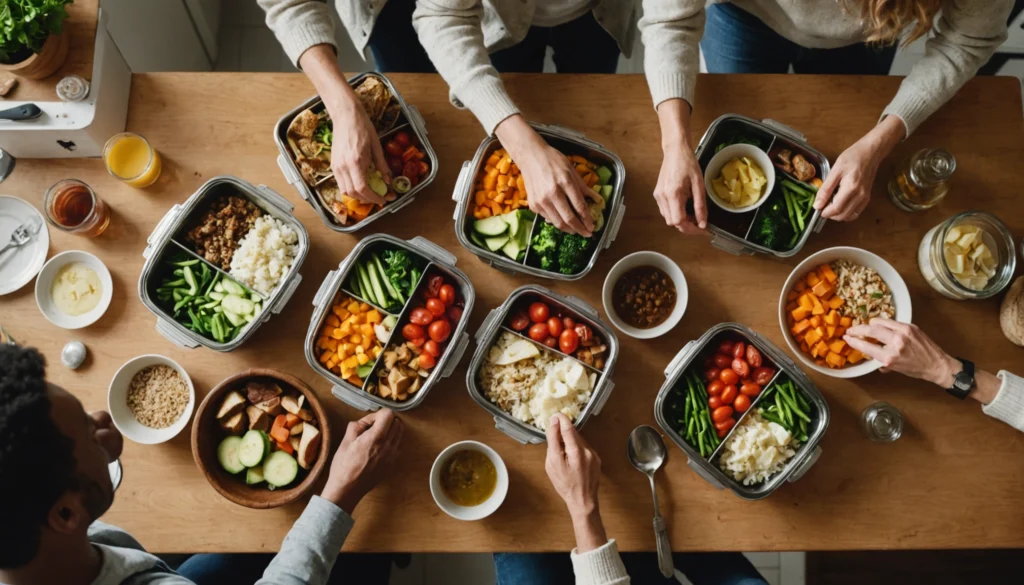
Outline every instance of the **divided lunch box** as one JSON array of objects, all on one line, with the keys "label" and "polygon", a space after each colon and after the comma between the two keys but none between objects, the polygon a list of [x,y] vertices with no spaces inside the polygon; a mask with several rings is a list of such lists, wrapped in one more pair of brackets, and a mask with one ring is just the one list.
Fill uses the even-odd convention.
[{"label": "divided lunch box", "polygon": [[[671,361],[665,371],[666,381],[659,392],[655,404],[655,417],[660,427],[676,445],[686,453],[689,466],[717,489],[728,488],[741,499],[756,500],[767,497],[785,482],[797,481],[811,468],[821,455],[822,449],[818,445],[828,426],[830,415],[827,403],[809,377],[782,351],[769,341],[749,328],[737,323],[723,323],[712,327],[699,338],[686,344]],[[745,342],[753,345],[775,365],[776,372],[771,382],[764,387],[751,406],[709,458],[703,458],[698,451],[689,445],[672,424],[672,419],[678,415],[673,408],[675,390],[679,384],[685,392],[686,386],[681,376],[691,367],[697,368],[698,375],[703,379],[704,365],[700,360],[703,355],[711,355],[720,341],[737,337],[744,338]],[[815,410],[810,416],[811,422],[808,427],[808,441],[799,447],[795,456],[788,461],[783,469],[760,484],[748,486],[742,485],[719,468],[718,461],[725,444],[746,417],[758,407],[769,389],[783,372],[811,403]]]},{"label": "divided lunch box", "polygon": [[[566,281],[578,280],[588,274],[594,266],[601,251],[611,246],[617,235],[626,211],[624,201],[625,169],[621,159],[601,145],[586,138],[584,134],[561,126],[539,124],[529,123],[549,145],[566,155],[574,154],[579,155],[596,164],[609,167],[613,172],[613,189],[605,209],[605,226],[596,236],[596,246],[588,263],[580,273],[567,275],[530,265],[531,253],[529,248],[522,262],[517,262],[499,251],[492,251],[473,242],[470,237],[474,221],[472,214],[475,179],[484,167],[491,154],[502,146],[495,136],[486,137],[477,150],[472,160],[463,163],[452,197],[457,203],[454,215],[456,235],[461,245],[495,268],[509,274],[524,273],[543,278]],[[533,236],[540,228],[542,219],[538,215],[534,220],[528,241],[532,241]]]},{"label": "divided lunch box", "polygon": [[[803,154],[817,169],[817,177],[824,180],[830,169],[828,158],[807,143],[804,135],[779,122],[768,119],[759,121],[735,114],[724,114],[711,124],[699,142],[695,152],[702,174],[720,146],[740,142],[756,142],[758,147],[765,151],[774,164],[776,153],[785,148],[796,154]],[[715,247],[737,255],[760,253],[783,258],[791,257],[799,252],[813,233],[820,232],[826,220],[820,216],[820,211],[814,209],[806,227],[792,249],[783,251],[775,250],[754,241],[753,234],[762,213],[767,211],[773,200],[783,198],[781,183],[783,179],[797,180],[776,166],[776,182],[772,193],[765,196],[771,198],[756,209],[745,213],[734,213],[721,208],[707,196],[708,228],[713,234],[711,242]],[[692,200],[689,204],[692,214]]]},{"label": "divided lunch box", "polygon": [[428,175],[404,194],[359,222],[346,226],[342,226],[335,222],[330,211],[325,209],[317,193],[303,180],[288,144],[287,131],[294,118],[300,113],[310,108],[319,113],[325,107],[320,96],[314,96],[282,117],[275,126],[274,138],[280,153],[277,159],[278,164],[288,183],[296,189],[301,197],[309,203],[327,226],[337,232],[350,233],[357,231],[387,214],[396,212],[410,204],[418,192],[426,188],[436,177],[438,165],[438,159],[427,137],[427,130],[424,120],[416,107],[408,104],[387,77],[375,72],[366,72],[353,77],[347,82],[354,88],[368,77],[375,77],[385,85],[399,105],[402,114],[394,128],[379,137],[383,143],[392,135],[403,129],[412,132],[419,141],[430,167]]},{"label": "divided lunch box", "polygon": [[[308,233],[302,224],[293,215],[294,206],[285,198],[263,185],[256,186],[233,176],[221,176],[210,179],[183,203],[174,205],[159,222],[148,239],[143,255],[146,259],[139,280],[139,296],[145,306],[157,316],[156,330],[181,348],[195,348],[201,345],[220,352],[232,351],[243,344],[261,324],[282,310],[294,293],[301,281],[300,270],[310,246]],[[183,251],[206,264],[212,269],[226,276],[231,275],[198,256],[183,236],[192,226],[192,222],[203,214],[214,197],[234,195],[245,197],[267,214],[290,226],[298,234],[297,254],[291,267],[269,296],[265,298],[262,312],[232,340],[222,343],[190,330],[173,319],[156,301],[156,289],[170,268],[162,264],[165,256]]]},{"label": "divided lunch box", "polygon": [[[362,239],[339,265],[338,269],[330,272],[321,285],[313,300],[314,309],[305,342],[305,355],[308,363],[316,372],[333,384],[332,392],[334,396],[353,407],[363,411],[376,411],[382,408],[404,411],[417,407],[425,398],[430,389],[442,379],[449,377],[462,358],[469,343],[467,328],[475,299],[475,291],[467,275],[455,267],[456,257],[434,243],[420,236],[407,241],[385,234],[375,234]],[[440,274],[449,282],[453,283],[464,302],[462,318],[455,325],[435,366],[421,388],[407,400],[401,402],[379,397],[365,390],[366,383],[375,379],[383,363],[384,352],[375,361],[371,372],[364,381],[363,386],[356,386],[327,369],[317,358],[316,343],[324,323],[340,293],[374,306],[383,314],[394,316],[399,320],[391,334],[392,340],[400,339],[402,327],[409,322],[409,315],[415,305],[422,306],[422,293],[430,274]],[[391,313],[358,296],[349,287],[350,278],[361,254],[394,248],[400,248],[421,258],[425,264],[424,271],[411,296],[399,313]]]},{"label": "divided lunch box", "polygon": [[[505,322],[514,310],[527,309],[530,304],[537,301],[559,306],[577,322],[586,324],[598,335],[602,337],[608,346],[608,353],[604,368],[600,370],[584,364],[588,371],[599,373],[589,402],[575,422],[575,427],[580,430],[589,418],[600,413],[612,392],[614,384],[611,378],[619,352],[619,343],[613,330],[601,321],[596,310],[578,298],[559,295],[546,288],[535,285],[525,285],[514,290],[503,304],[489,312],[475,336],[477,348],[469,365],[466,382],[469,393],[476,402],[493,416],[496,428],[522,444],[538,444],[546,442],[546,433],[527,423],[520,421],[487,398],[478,382],[478,376],[491,349],[502,332],[510,332],[519,337],[529,340],[524,334],[518,333],[506,326]],[[557,347],[549,350],[563,357],[567,357]]]}]

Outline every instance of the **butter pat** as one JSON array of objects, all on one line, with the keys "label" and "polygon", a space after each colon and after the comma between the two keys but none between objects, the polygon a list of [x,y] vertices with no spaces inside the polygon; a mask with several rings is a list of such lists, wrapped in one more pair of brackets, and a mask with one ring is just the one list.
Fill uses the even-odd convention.
[{"label": "butter pat", "polygon": [[80,316],[96,308],[102,298],[102,286],[97,273],[82,262],[74,262],[62,267],[53,280],[50,293],[52,301],[58,310],[69,316]]}]

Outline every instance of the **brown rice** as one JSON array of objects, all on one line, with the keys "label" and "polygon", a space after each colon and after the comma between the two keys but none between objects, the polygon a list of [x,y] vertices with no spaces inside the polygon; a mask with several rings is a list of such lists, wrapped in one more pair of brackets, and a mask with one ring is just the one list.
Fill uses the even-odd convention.
[{"label": "brown rice", "polygon": [[851,317],[854,325],[867,324],[874,317],[895,318],[895,311],[891,290],[876,270],[847,260],[839,260],[831,262],[831,267],[837,276],[836,294],[845,301],[839,310],[841,316]]}]

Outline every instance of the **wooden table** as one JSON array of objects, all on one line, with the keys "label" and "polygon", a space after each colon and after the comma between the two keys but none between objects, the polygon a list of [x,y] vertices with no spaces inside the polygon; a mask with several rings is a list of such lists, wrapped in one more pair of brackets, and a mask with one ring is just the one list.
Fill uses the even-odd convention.
[{"label": "wooden table", "polygon": [[[61,178],[74,177],[90,182],[115,210],[111,229],[95,242],[51,230],[53,252],[77,248],[98,254],[112,270],[116,291],[109,313],[95,325],[80,332],[63,331],[47,323],[34,306],[31,285],[0,300],[0,321],[25,343],[40,347],[50,360],[49,377],[79,396],[87,409],[105,408],[106,387],[116,369],[132,356],[150,352],[168,355],[188,368],[200,397],[228,374],[258,364],[297,374],[316,388],[334,411],[336,429],[358,414],[330,397],[328,382],[309,370],[302,353],[313,296],[327,272],[344,258],[359,238],[327,229],[278,172],[271,132],[278,118],[313,93],[301,74],[159,74],[135,76],[127,128],[144,134],[165,154],[165,172],[156,187],[137,192],[110,179],[99,160],[23,161],[0,190],[40,205],[45,188]],[[691,295],[688,313],[673,332],[649,343],[623,338],[611,401],[583,432],[603,457],[602,509],[608,532],[624,550],[653,550],[648,481],[626,461],[626,438],[635,425],[655,424],[652,407],[667,363],[685,343],[723,320],[745,323],[784,347],[775,306],[786,275],[806,253],[837,244],[860,246],[884,256],[901,271],[911,291],[918,323],[954,354],[969,356],[985,369],[1021,368],[1021,353],[998,330],[998,300],[958,303],[941,297],[924,282],[915,263],[918,243],[928,229],[965,208],[984,208],[1001,217],[1018,237],[1024,234],[1019,175],[1024,148],[1020,86],[1012,77],[975,79],[894,153],[896,159],[924,146],[947,148],[959,158],[951,194],[940,207],[918,215],[897,211],[883,193],[892,165],[883,164],[872,203],[858,223],[828,225],[797,258],[734,257],[711,248],[706,238],[685,238],[663,224],[651,195],[661,162],[657,122],[643,76],[513,76],[506,84],[528,118],[579,129],[621,156],[627,169],[627,216],[614,247],[603,253],[594,272],[574,285],[499,274],[459,246],[453,233],[451,192],[462,161],[470,158],[484,134],[471,114],[450,107],[445,84],[436,76],[395,75],[396,87],[423,112],[441,163],[438,178],[411,207],[372,226],[407,239],[421,234],[453,251],[477,288],[471,330],[517,286],[535,281],[599,306],[603,275],[625,254],[652,247],[675,258],[687,274]],[[934,387],[896,375],[876,374],[849,382],[811,375],[831,404],[832,419],[818,464],[802,479],[761,502],[750,503],[714,489],[688,469],[682,452],[674,447],[657,483],[675,550],[767,550],[1024,547],[1024,509],[1019,504],[1024,465],[1024,436],[982,414],[974,402],[959,403]],[[346,550],[405,551],[570,550],[574,539],[565,509],[543,473],[544,447],[522,446],[494,430],[491,417],[470,399],[464,385],[466,359],[452,377],[435,388],[421,407],[403,416],[408,428],[397,473],[362,502]],[[301,285],[288,307],[235,353],[180,350],[154,332],[155,317],[141,305],[136,292],[146,238],[168,207],[189,197],[205,180],[224,173],[267,184],[291,200],[313,239]],[[303,504],[263,512],[241,508],[222,499],[196,470],[185,434],[160,446],[125,445],[124,481],[105,520],[124,527],[153,551],[275,551]],[[803,131],[832,161],[870,126],[899,85],[897,78],[706,75],[699,80],[693,126],[695,142],[713,119],[726,112],[773,118]],[[460,439],[480,439],[498,450],[510,467],[511,488],[505,505],[487,521],[466,524],[449,518],[431,501],[427,471],[441,449]],[[858,413],[874,400],[888,400],[903,409],[908,424],[905,436],[893,445],[871,444],[858,429]],[[92,351],[87,367],[74,374],[58,364],[59,349],[69,339],[82,339]]]}]

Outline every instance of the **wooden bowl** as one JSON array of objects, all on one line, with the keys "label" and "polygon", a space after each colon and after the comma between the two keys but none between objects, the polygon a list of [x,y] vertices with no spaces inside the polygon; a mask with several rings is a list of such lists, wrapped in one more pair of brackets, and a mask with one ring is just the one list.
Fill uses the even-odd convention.
[{"label": "wooden bowl", "polygon": [[[254,509],[270,509],[290,503],[309,494],[327,466],[332,443],[329,417],[314,391],[298,378],[272,369],[254,368],[237,373],[222,381],[208,393],[196,410],[192,428],[191,441],[193,456],[199,469],[217,492],[234,503]],[[270,490],[263,484],[253,486],[247,485],[242,477],[230,474],[222,468],[218,461],[216,452],[218,444],[227,435],[215,419],[217,406],[228,392],[243,387],[251,378],[270,378],[287,390],[291,388],[303,394],[319,425],[322,435],[320,450],[315,463],[299,484],[290,487]]]}]

